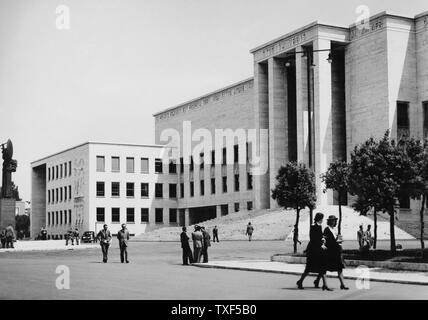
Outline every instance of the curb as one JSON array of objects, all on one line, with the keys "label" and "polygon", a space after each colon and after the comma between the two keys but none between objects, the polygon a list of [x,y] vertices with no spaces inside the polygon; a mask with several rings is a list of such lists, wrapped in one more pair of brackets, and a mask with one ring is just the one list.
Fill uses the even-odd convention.
[{"label": "curb", "polygon": [[34,249],[0,249],[0,254],[3,253],[17,253],[34,252],[38,252],[57,251],[72,251],[76,250],[77,251],[81,250],[94,249],[99,247],[75,247],[73,248],[54,248]]},{"label": "curb", "polygon": [[[212,265],[199,263],[197,264],[192,264],[192,266],[203,268],[223,269],[244,271],[261,272],[278,274],[297,275],[301,275],[301,272],[291,271],[268,270],[259,268],[241,267],[226,266],[216,265]],[[395,280],[393,279],[380,279],[372,278],[369,280],[374,282],[393,283],[402,284],[419,285],[428,286],[428,282],[416,281]],[[354,280],[358,279],[358,277],[354,276],[347,275],[343,275],[345,279]],[[337,276],[331,275],[325,275],[329,278],[337,278]]]}]

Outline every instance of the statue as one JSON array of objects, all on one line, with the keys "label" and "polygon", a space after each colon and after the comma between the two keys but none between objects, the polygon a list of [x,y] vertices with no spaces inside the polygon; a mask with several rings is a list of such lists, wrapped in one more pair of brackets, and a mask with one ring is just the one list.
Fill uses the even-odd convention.
[{"label": "statue", "polygon": [[13,155],[13,146],[10,138],[6,143],[1,145],[2,149],[3,166],[2,173],[2,192],[0,198],[13,198],[12,185],[12,177],[11,179],[12,172],[16,172],[17,164],[16,160],[12,159]]}]

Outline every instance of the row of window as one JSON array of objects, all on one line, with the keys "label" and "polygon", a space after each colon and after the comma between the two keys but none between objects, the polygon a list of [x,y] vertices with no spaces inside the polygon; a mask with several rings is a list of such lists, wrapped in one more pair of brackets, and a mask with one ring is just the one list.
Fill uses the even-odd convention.
[{"label": "row of window", "polygon": [[[105,156],[96,156],[96,168],[97,172],[106,172],[105,160]],[[120,157],[116,156],[111,156],[111,172],[120,172]],[[126,173],[135,173],[135,159],[132,157],[126,157]],[[140,173],[149,173],[149,158],[140,158]],[[162,173],[163,169],[163,165],[162,160],[157,158],[155,161],[155,173]]]},{"label": "row of window", "polygon": [[72,211],[70,210],[59,210],[61,211],[57,211],[47,212],[47,225],[50,226],[67,225],[71,224],[72,214],[71,216]]},{"label": "row of window", "polygon": [[[397,103],[397,126],[400,136],[400,130],[402,133],[406,133],[402,131],[408,131],[410,129],[409,108],[409,102],[399,101]],[[424,101],[422,105],[423,111],[423,124],[424,136],[427,137],[428,133],[428,101]]]},{"label": "row of window", "polygon": [[70,201],[72,197],[72,193],[71,184],[70,186],[66,186],[48,190],[48,204],[52,204],[65,201]]},{"label": "row of window", "polygon": [[[126,208],[126,223],[136,223],[136,215],[135,208]],[[96,221],[102,223],[106,222],[106,210],[102,207],[98,207],[96,210]],[[120,223],[120,208],[111,208],[111,223]],[[149,208],[140,208],[140,223],[149,223]],[[163,212],[163,208],[155,208],[155,223],[163,223],[164,221]],[[173,208],[169,208],[169,223],[177,223],[177,209]]]},{"label": "row of window", "polygon": [[[99,181],[96,184],[96,197],[106,197],[105,186],[105,182]],[[126,197],[133,198],[135,197],[135,183],[131,182],[126,182]],[[120,197],[120,182],[111,182],[111,197]],[[149,183],[140,183],[140,198],[149,198]],[[163,183],[155,183],[155,198],[164,198],[163,189]],[[169,198],[173,199],[177,198],[177,184],[169,184]],[[234,191],[239,192],[240,190],[239,175],[234,175]],[[252,182],[252,175],[248,173],[247,176],[247,190],[252,190],[253,187]],[[227,182],[227,177],[222,177],[222,189],[223,193],[228,193]],[[205,196],[205,181],[200,179],[200,195]],[[211,194],[215,194],[216,192],[215,178],[211,178]],[[190,181],[190,197],[194,197],[194,181]],[[180,198],[184,198],[184,183],[180,183]]]},{"label": "row of window", "polygon": [[72,165],[70,160],[67,164],[67,162],[54,166],[48,168],[48,181],[56,180],[68,177],[72,175]]}]

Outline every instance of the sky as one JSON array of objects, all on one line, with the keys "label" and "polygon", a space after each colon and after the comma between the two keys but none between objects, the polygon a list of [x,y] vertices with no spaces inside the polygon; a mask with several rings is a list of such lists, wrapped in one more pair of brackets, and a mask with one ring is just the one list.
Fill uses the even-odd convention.
[{"label": "sky", "polygon": [[[9,137],[14,143],[14,158],[18,160],[18,169],[12,178],[19,187],[21,198],[31,200],[31,162],[69,147],[88,141],[118,142],[144,144],[154,144],[154,113],[253,76],[253,61],[249,50],[316,20],[343,26],[353,24],[361,13],[356,12],[357,6],[366,5],[372,14],[386,11],[412,17],[428,10],[427,0],[368,0],[363,2],[354,0],[294,1],[274,0],[40,0],[0,0],[0,143],[5,143]],[[58,29],[56,24],[62,12],[56,13],[57,7],[62,5],[69,7],[70,29]]]}]

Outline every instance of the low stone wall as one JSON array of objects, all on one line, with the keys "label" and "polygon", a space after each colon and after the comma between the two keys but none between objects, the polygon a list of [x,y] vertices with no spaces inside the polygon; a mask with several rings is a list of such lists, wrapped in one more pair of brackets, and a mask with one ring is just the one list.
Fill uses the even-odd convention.
[{"label": "low stone wall", "polygon": [[[362,260],[344,259],[346,266],[355,267],[362,266],[366,266],[372,268],[377,268],[397,270],[408,271],[413,271],[428,272],[428,264],[424,263],[414,263],[395,261],[378,261]],[[288,263],[293,264],[306,264],[306,257],[287,255],[275,255],[271,257],[271,261]]]}]

